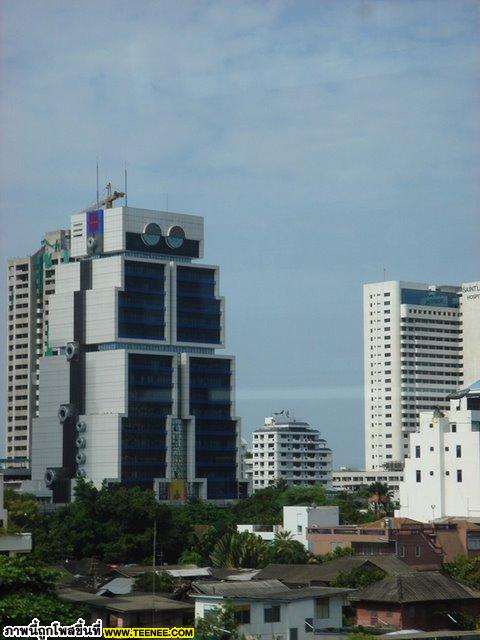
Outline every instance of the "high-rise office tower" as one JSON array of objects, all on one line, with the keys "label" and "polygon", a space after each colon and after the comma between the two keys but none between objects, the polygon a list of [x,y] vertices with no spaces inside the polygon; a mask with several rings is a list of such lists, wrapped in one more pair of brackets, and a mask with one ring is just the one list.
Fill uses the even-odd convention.
[{"label": "high-rise office tower", "polygon": [[71,263],[56,266],[56,292],[50,299],[49,345],[60,353],[40,359],[39,416],[34,420],[32,452],[32,481],[47,484],[56,503],[70,500],[75,477],[88,478],[98,487],[103,481],[154,487],[160,499],[180,500],[196,497],[224,501],[242,496],[247,484],[241,482],[239,467],[240,422],[234,411],[234,358],[216,354],[216,349],[224,347],[224,301],[219,295],[219,267],[192,262],[203,257],[203,217],[124,207],[103,208],[71,216]]},{"label": "high-rise office tower", "polygon": [[367,470],[399,466],[409,454],[409,434],[417,430],[420,424],[420,412],[436,409],[449,410],[447,396],[462,386],[474,382],[480,376],[480,282],[475,282],[457,286],[440,286],[394,281],[364,285],[364,372],[365,394],[365,457]]},{"label": "high-rise office tower", "polygon": [[69,232],[62,231],[46,233],[39,250],[30,256],[10,259],[8,263],[8,320],[7,343],[7,402],[6,451],[8,467],[28,467],[31,449],[31,433],[32,421],[38,411],[38,370],[40,357],[46,353],[53,353],[48,342],[49,297],[55,292],[55,266],[60,262],[69,262]]}]

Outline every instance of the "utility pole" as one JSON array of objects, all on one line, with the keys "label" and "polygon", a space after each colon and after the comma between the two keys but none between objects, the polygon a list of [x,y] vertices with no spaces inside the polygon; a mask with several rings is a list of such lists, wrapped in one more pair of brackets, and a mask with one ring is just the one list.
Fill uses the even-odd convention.
[{"label": "utility pole", "polygon": [[155,596],[156,564],[156,545],[157,523],[155,518],[154,522],[153,545],[152,573],[152,626],[155,626]]}]

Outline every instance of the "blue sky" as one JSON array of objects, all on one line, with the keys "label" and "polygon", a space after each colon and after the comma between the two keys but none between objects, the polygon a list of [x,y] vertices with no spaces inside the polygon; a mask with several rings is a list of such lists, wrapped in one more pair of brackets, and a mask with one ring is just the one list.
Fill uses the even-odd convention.
[{"label": "blue sky", "polygon": [[[164,209],[167,191],[170,209],[206,216],[206,261],[222,266],[221,289],[227,300],[227,352],[237,354],[238,414],[242,416],[245,436],[270,413],[284,408],[320,427],[334,450],[336,465],[363,463],[362,338],[361,284],[386,278],[451,284],[478,279],[480,234],[479,3],[461,0],[293,1],[108,1],[4,0],[1,7],[0,115],[1,119],[0,200],[2,261],[35,250],[44,231],[66,226],[70,215],[95,199],[95,160],[99,157],[101,178],[122,187],[124,160],[129,166],[129,205]],[[5,363],[5,334],[2,330],[2,359]],[[1,295],[7,300],[3,277]]]}]

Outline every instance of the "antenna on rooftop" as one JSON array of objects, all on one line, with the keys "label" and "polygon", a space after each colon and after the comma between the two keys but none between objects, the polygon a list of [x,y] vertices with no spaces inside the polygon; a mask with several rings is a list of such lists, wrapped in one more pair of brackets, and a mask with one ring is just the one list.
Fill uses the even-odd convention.
[{"label": "antenna on rooftop", "polygon": [[96,168],[96,196],[97,210],[99,207],[98,208],[99,201],[99,170],[98,159],[97,157]]},{"label": "antenna on rooftop", "polygon": [[127,165],[125,160],[124,173],[124,197],[125,207],[129,206],[128,205],[127,188]]}]

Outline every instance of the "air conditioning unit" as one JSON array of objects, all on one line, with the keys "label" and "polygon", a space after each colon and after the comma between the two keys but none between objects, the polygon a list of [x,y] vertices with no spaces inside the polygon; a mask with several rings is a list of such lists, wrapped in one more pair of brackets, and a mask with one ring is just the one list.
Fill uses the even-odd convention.
[{"label": "air conditioning unit", "polygon": [[78,342],[68,342],[66,345],[65,350],[65,354],[67,361],[71,361],[72,360],[78,356],[80,350],[80,346]]},{"label": "air conditioning unit", "polygon": [[77,453],[77,454],[75,459],[78,465],[82,465],[85,464],[86,460],[86,456],[85,453],[81,452]]},{"label": "air conditioning unit", "polygon": [[58,417],[61,424],[62,424],[71,419],[75,417],[76,413],[75,405],[71,404],[61,404],[58,413]]},{"label": "air conditioning unit", "polygon": [[80,434],[85,433],[87,428],[86,422],[80,421],[76,423],[76,431]]},{"label": "air conditioning unit", "polygon": [[78,449],[82,449],[86,447],[87,442],[85,437],[81,436],[79,436],[76,440],[76,445]]}]

